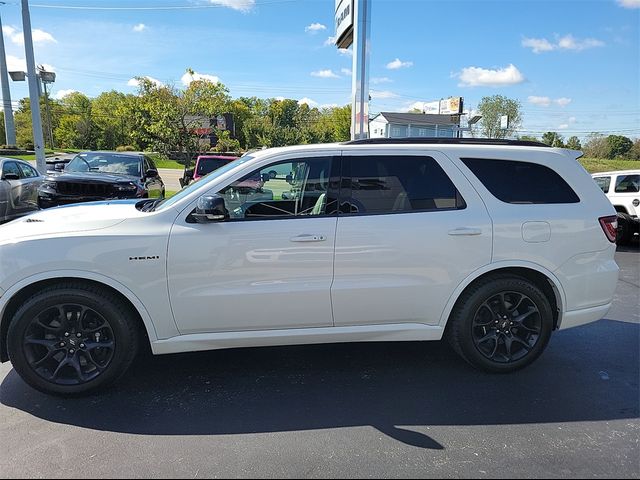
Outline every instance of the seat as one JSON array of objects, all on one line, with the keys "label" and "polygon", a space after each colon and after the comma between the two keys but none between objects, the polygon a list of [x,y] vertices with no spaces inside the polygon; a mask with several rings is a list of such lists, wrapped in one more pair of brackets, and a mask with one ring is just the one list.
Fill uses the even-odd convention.
[{"label": "seat", "polygon": [[326,193],[322,193],[318,198],[312,210],[311,211],[310,215],[319,215],[323,214],[325,205],[326,197]]}]

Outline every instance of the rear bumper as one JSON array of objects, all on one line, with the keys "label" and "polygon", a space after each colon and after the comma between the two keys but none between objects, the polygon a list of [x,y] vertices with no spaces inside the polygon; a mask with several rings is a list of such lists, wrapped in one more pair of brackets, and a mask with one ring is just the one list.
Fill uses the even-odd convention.
[{"label": "rear bumper", "polygon": [[602,319],[607,314],[613,303],[607,303],[607,304],[599,306],[583,309],[565,312],[561,320],[559,328],[561,330],[578,326],[593,322]]}]

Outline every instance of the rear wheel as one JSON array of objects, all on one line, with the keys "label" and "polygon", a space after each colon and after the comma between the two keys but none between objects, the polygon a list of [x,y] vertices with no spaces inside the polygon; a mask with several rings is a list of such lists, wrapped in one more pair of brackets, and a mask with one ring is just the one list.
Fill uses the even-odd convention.
[{"label": "rear wheel", "polygon": [[467,361],[475,367],[491,372],[504,373],[515,371],[528,365],[538,358],[548,343],[553,327],[553,314],[549,301],[538,287],[528,280],[521,277],[508,275],[496,275],[482,280],[465,291],[453,310],[447,332],[448,338],[453,348]]},{"label": "rear wheel", "polygon": [[618,225],[617,230],[616,244],[620,245],[624,245],[629,244],[633,235],[633,224],[634,222],[632,217],[625,213],[619,212],[617,215],[617,221]]},{"label": "rear wheel", "polygon": [[77,282],[69,282],[42,290],[27,300],[16,313],[8,330],[8,351],[14,368],[29,385],[45,393],[60,395],[77,395],[90,393],[110,385],[124,374],[136,355],[138,344],[138,330],[130,308],[116,296],[107,291]]}]

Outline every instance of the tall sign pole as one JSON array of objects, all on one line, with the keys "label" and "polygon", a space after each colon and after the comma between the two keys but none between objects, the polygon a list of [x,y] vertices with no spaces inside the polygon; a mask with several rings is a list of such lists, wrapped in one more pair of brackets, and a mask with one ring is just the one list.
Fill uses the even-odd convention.
[{"label": "tall sign pole", "polygon": [[340,48],[347,48],[353,44],[352,93],[352,111],[351,134],[352,140],[369,138],[369,66],[370,46],[371,0],[336,0],[336,45]]},{"label": "tall sign pole", "polygon": [[39,78],[36,71],[32,35],[30,15],[29,11],[28,0],[22,0],[22,12],[27,73],[29,85],[29,91],[33,130],[33,135],[36,158],[36,167],[43,175],[46,171],[46,165],[42,124],[40,109],[39,86]]},{"label": "tall sign pole", "polygon": [[[6,145],[16,145],[16,134],[11,99],[9,83],[4,40],[4,36],[2,32],[2,24],[0,18],[0,80],[2,92],[6,138]],[[6,2],[0,2],[0,5],[4,4]]]}]

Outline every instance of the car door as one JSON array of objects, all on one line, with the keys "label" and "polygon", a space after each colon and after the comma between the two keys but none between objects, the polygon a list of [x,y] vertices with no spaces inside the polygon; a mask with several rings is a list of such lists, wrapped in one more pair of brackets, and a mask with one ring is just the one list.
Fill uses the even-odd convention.
[{"label": "car door", "polygon": [[218,190],[229,211],[229,220],[201,225],[189,219],[195,203],[178,217],[171,231],[168,249],[168,280],[171,304],[180,333],[194,333],[321,327],[333,326],[330,290],[333,275],[334,243],[336,223],[337,181],[330,176],[337,171],[335,153],[322,152],[308,157],[285,157],[256,169]]},{"label": "car door", "polygon": [[477,193],[454,164],[439,152],[414,152],[406,150],[382,155],[374,150],[359,150],[343,156],[343,182],[340,194],[340,208],[336,236],[336,254],[332,295],[335,326],[344,326],[403,323],[439,324],[441,315],[453,291],[470,273],[491,261],[492,226],[488,213]]},{"label": "car door", "polygon": [[[18,166],[18,163],[13,161],[6,161],[3,163],[2,174],[2,181],[8,194],[6,200],[6,207],[5,212],[7,217],[12,217],[24,214],[28,211],[28,205],[26,201],[28,197],[25,193],[23,186],[22,172]],[[17,175],[19,179],[7,179],[5,178],[7,174]]]},{"label": "car door", "polygon": [[22,178],[21,180],[22,186],[22,191],[21,202],[24,206],[25,211],[31,211],[38,210],[38,188],[42,182],[42,178],[39,174],[38,171],[26,163],[18,162],[18,168],[20,169]]}]

